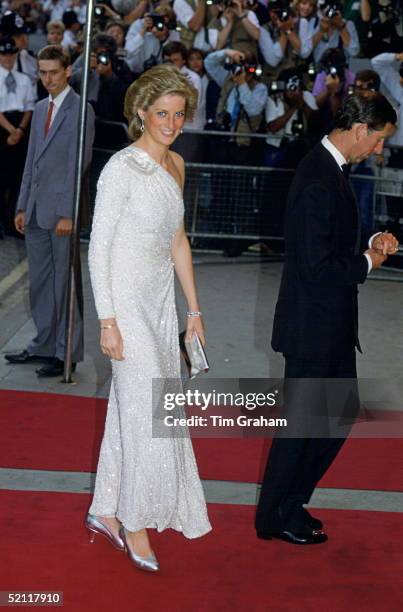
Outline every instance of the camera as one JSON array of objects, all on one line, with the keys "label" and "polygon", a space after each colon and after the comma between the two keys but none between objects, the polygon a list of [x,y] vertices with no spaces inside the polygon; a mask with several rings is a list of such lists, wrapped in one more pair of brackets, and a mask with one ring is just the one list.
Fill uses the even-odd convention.
[{"label": "camera", "polygon": [[324,17],[331,19],[337,15],[341,14],[341,9],[339,4],[335,2],[334,3],[327,1],[329,0],[324,0],[323,2],[319,2],[319,8]]},{"label": "camera", "polygon": [[285,8],[274,9],[273,11],[281,22],[283,23],[287,21],[292,16],[292,12],[290,8],[289,7],[285,7]]},{"label": "camera", "polygon": [[105,16],[105,8],[102,6],[95,6],[94,11],[95,16],[97,17],[101,17]]},{"label": "camera", "polygon": [[284,81],[271,81],[269,84],[269,95],[272,95],[284,93],[286,90]]},{"label": "camera", "polygon": [[242,61],[238,63],[232,62],[231,58],[226,58],[224,65],[225,70],[229,71],[232,75],[237,76],[243,73],[255,75],[257,77],[262,76],[262,69],[260,65],[254,64],[250,64],[246,62]]},{"label": "camera", "polygon": [[295,92],[301,89],[301,80],[298,75],[294,74],[285,80],[281,80],[273,81],[269,84],[269,95],[273,95],[280,94],[286,92]]},{"label": "camera", "polygon": [[222,131],[227,132],[231,131],[232,119],[231,115],[227,111],[223,111],[217,115],[216,119],[210,119],[207,121],[206,128],[211,131]]},{"label": "camera", "polygon": [[102,53],[97,54],[97,63],[102,65],[107,66],[111,60],[111,58],[110,54],[106,52],[102,52]]},{"label": "camera", "polygon": [[165,20],[165,16],[155,13],[151,13],[146,16],[151,19],[152,19],[153,23],[153,27],[154,27],[159,31],[163,31],[166,26]]},{"label": "camera", "polygon": [[304,133],[304,125],[302,121],[298,119],[292,121],[291,128],[291,132],[293,136],[302,136]]}]

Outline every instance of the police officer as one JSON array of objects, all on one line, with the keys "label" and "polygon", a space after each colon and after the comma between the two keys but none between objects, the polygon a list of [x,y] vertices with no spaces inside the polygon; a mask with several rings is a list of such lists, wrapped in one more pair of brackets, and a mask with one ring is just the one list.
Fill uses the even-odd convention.
[{"label": "police officer", "polygon": [[4,232],[14,234],[13,218],[25,161],[28,140],[27,135],[35,103],[36,95],[28,76],[17,71],[15,66],[18,53],[18,49],[13,38],[4,36],[0,41],[0,221]]},{"label": "police officer", "polygon": [[18,71],[28,75],[33,85],[36,87],[38,80],[38,66],[36,58],[32,52],[28,50],[28,30],[24,20],[19,14],[12,11],[6,11],[1,19],[0,26],[0,35],[13,37],[16,46],[18,50],[18,54],[16,60],[16,68]]}]

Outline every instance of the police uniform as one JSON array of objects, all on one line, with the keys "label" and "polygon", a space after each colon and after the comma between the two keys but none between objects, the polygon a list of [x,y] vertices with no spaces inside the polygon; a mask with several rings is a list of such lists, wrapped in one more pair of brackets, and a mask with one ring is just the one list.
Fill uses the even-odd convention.
[{"label": "police uniform", "polygon": [[[16,70],[25,74],[30,78],[32,85],[36,88],[38,84],[38,62],[33,52],[27,49],[20,49],[17,57],[15,66]],[[12,37],[28,33],[28,30],[24,20],[19,14],[12,11],[6,11],[1,19],[0,26],[0,33],[4,36],[10,36]],[[39,90],[40,98],[46,97],[47,93],[40,89]]]},{"label": "police uniform", "polygon": [[[0,126],[0,221],[7,232],[13,232],[14,228],[13,219],[26,156],[28,140],[28,134],[24,133],[23,137],[16,145],[10,145],[6,142],[10,134],[7,130]],[[14,67],[10,72],[0,65],[0,111],[13,126],[19,127],[25,112],[34,110],[36,95],[31,82],[28,76],[19,72]],[[4,55],[16,51],[13,39],[5,38],[0,43],[0,54]]]}]

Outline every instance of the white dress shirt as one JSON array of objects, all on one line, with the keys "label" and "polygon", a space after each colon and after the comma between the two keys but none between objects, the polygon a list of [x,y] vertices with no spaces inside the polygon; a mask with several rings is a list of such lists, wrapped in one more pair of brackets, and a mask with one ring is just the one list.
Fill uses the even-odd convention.
[{"label": "white dress shirt", "polygon": [[[324,136],[321,143],[329,152],[335,160],[339,166],[342,172],[342,165],[346,164],[348,163],[342,154],[329,139],[328,136]],[[368,262],[368,274],[372,269],[372,262],[371,258],[368,254],[364,254]],[[368,243],[369,248],[373,247],[372,246],[372,242],[375,237],[382,232],[377,232],[371,237]]]},{"label": "white dress shirt", "polygon": [[59,94],[53,99],[49,94],[48,103],[53,102],[54,106],[53,107],[50,125],[52,125],[57,113],[61,106],[71,89],[70,85],[66,85],[68,86]]}]

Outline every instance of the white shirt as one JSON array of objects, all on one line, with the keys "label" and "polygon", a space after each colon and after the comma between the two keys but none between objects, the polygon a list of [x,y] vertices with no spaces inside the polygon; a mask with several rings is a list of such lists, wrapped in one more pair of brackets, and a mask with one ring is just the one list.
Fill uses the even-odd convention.
[{"label": "white shirt", "polygon": [[[324,136],[321,143],[329,152],[335,160],[339,166],[342,172],[342,165],[348,163],[344,157],[341,153],[329,139],[328,136]],[[371,258],[368,254],[364,254],[368,262],[368,275],[372,269],[372,262]],[[369,248],[373,247],[372,246],[372,242],[375,237],[382,232],[377,232],[370,238],[368,244]]]},{"label": "white shirt", "polygon": [[52,101],[54,105],[53,107],[50,125],[52,125],[57,113],[59,110],[61,106],[71,89],[71,85],[67,85],[67,87],[57,96],[53,99],[52,98],[49,94],[48,103]]},{"label": "white shirt", "polygon": [[76,37],[73,32],[69,30],[65,30],[61,44],[62,48],[68,51],[69,47],[74,47],[78,44],[77,43]]},{"label": "white shirt", "polygon": [[[265,110],[265,117],[266,123],[270,123],[285,114],[285,106],[282,97],[275,98],[273,97],[268,97]],[[294,114],[290,118],[284,127],[272,136],[267,136],[266,143],[276,147],[280,147],[282,137],[292,135],[292,122],[297,119],[298,114],[298,110],[296,109]],[[313,110],[319,110],[315,99],[311,92],[303,91],[303,98],[306,104]]]},{"label": "white shirt", "polygon": [[0,112],[17,111],[21,112],[32,111],[34,110],[36,97],[36,93],[29,78],[26,74],[21,73],[14,69],[11,71],[16,81],[16,91],[11,93],[7,92],[5,81],[9,71],[0,66]]},{"label": "white shirt", "polygon": [[58,20],[62,20],[62,16],[68,5],[67,0],[59,0],[55,3],[51,0],[45,0],[43,3],[43,10],[50,15],[50,21]]}]

